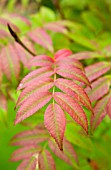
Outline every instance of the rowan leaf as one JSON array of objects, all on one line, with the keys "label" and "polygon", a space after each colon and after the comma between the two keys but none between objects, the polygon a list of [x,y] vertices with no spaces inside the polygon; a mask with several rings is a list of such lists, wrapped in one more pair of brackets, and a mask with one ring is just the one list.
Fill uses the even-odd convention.
[{"label": "rowan leaf", "polygon": [[0,29],[0,39],[5,39],[10,37],[10,35],[4,30]]},{"label": "rowan leaf", "polygon": [[41,55],[37,56],[30,60],[29,66],[52,66],[53,62],[54,62],[52,58],[48,56],[44,55]]},{"label": "rowan leaf", "polygon": [[0,84],[1,86],[3,76],[3,72],[1,66],[1,62],[0,65]]},{"label": "rowan leaf", "polygon": [[75,67],[83,71],[84,71],[84,69],[82,65],[78,60],[74,59],[67,57],[69,58],[65,58],[62,60],[56,61],[56,63],[59,67],[64,66],[66,66],[66,68],[69,67]]},{"label": "rowan leaf", "polygon": [[91,101],[91,102],[95,101],[99,99],[109,92],[110,86],[110,77],[106,77],[108,76],[97,79],[99,80],[94,81],[91,85],[92,89],[91,90],[88,86],[85,90],[89,97]]},{"label": "rowan leaf", "polygon": [[27,159],[24,159],[21,164],[17,167],[17,170],[36,170],[36,167],[38,167],[38,154],[34,154],[31,158]]},{"label": "rowan leaf", "polygon": [[58,51],[57,51],[54,56],[54,58],[56,61],[63,60],[65,58],[69,57],[72,53],[73,52],[67,49],[63,49]]},{"label": "rowan leaf", "polygon": [[33,84],[35,82],[41,81],[41,79],[49,77],[54,74],[54,72],[52,68],[47,66],[46,67],[40,68],[33,71],[28,74],[23,78],[18,87],[18,90],[22,89],[28,86]]},{"label": "rowan leaf", "polygon": [[65,116],[63,111],[59,105],[54,103],[55,104],[51,103],[47,108],[45,112],[44,119],[45,126],[48,130],[51,136],[54,138],[58,145],[61,151],[62,149],[63,151],[63,139],[66,125],[66,121]]},{"label": "rowan leaf", "polygon": [[94,115],[91,116],[90,125],[91,123],[91,129],[92,131],[96,129],[97,127],[101,122],[105,116],[106,116],[107,112],[106,108],[110,97],[111,97],[111,94],[106,95],[104,98],[103,98],[97,102],[94,108]]},{"label": "rowan leaf", "polygon": [[19,109],[16,116],[15,124],[16,124],[22,121],[36,112],[45,105],[49,102],[52,97],[51,93],[47,92],[43,92],[38,94],[38,92],[34,93],[33,97],[28,98],[28,102],[27,100],[23,102],[23,103]]},{"label": "rowan leaf", "polygon": [[35,42],[39,44],[50,51],[53,52],[54,49],[53,48],[52,41],[50,37],[45,30],[46,29],[40,28],[38,28],[28,33],[28,36]]},{"label": "rowan leaf", "polygon": [[60,67],[58,67],[56,73],[59,74],[59,75],[64,77],[67,78],[71,79],[76,80],[85,84],[89,86],[90,86],[89,80],[88,79],[84,73],[84,72],[79,69],[72,67],[68,66],[70,67],[62,66]]},{"label": "rowan leaf", "polygon": [[39,169],[42,170],[56,170],[55,164],[54,160],[52,156],[48,150],[44,150],[39,154],[38,159]]},{"label": "rowan leaf", "polygon": [[64,94],[60,92],[55,92],[54,97],[55,101],[71,116],[75,121],[76,122],[81,125],[86,132],[88,132],[88,125],[87,118],[85,114],[85,113],[82,108],[78,103],[78,102],[73,99],[73,98],[66,94]]},{"label": "rowan leaf", "polygon": [[67,141],[64,137],[63,147],[63,151],[60,150],[57,145],[53,140],[49,140],[48,144],[53,153],[58,157],[63,160],[67,163],[77,168],[78,160],[77,155],[73,147],[69,141]]},{"label": "rowan leaf", "polygon": [[19,133],[14,136],[11,140],[10,144],[16,146],[20,146],[33,145],[38,144],[47,140],[48,140],[49,136],[46,130],[47,129],[42,128],[44,129],[40,128],[37,127],[31,130],[27,130]]},{"label": "rowan leaf", "polygon": [[[65,155],[64,151],[63,153],[64,149],[63,150],[63,151],[60,150],[58,146],[55,142],[56,141],[50,140],[49,140],[48,144],[52,152],[58,157],[63,160],[67,163],[71,165],[72,165],[69,158],[68,159],[67,155]],[[64,144],[64,143],[63,142],[63,144]]]},{"label": "rowan leaf", "polygon": [[2,69],[5,74],[9,80],[12,80],[13,77],[17,77],[15,78],[18,79],[20,72],[20,63],[16,53],[15,52],[14,46],[10,44],[11,45],[5,46],[7,47],[2,48],[0,59],[1,59]]},{"label": "rowan leaf", "polygon": [[72,165],[75,167],[76,166],[77,167],[78,162],[78,158],[76,153],[72,145],[68,140],[64,139],[64,152],[66,156],[67,154],[67,156],[70,160]]},{"label": "rowan leaf", "polygon": [[14,31],[18,33],[20,33],[20,30],[17,26],[7,19],[3,18],[0,18],[0,24],[2,24],[6,29],[8,23],[11,27],[11,29],[12,27]]},{"label": "rowan leaf", "polygon": [[86,51],[84,52],[79,52],[71,55],[70,58],[72,58],[78,60],[82,60],[92,58],[98,58],[99,54],[100,56],[99,52],[94,52]]},{"label": "rowan leaf", "polygon": [[[28,63],[29,65],[29,61],[33,56],[26,51],[22,46],[15,42],[14,44],[15,52],[17,55],[22,64],[27,68],[29,68]],[[33,52],[35,52],[33,48],[31,43],[30,43],[26,37],[25,39],[24,37],[23,42],[25,42],[26,46]]]},{"label": "rowan leaf", "polygon": [[85,68],[86,74],[90,82],[101,76],[110,70],[111,66],[111,63],[109,62],[110,63],[106,62],[100,62],[96,63],[92,65],[88,66]]},{"label": "rowan leaf", "polygon": [[83,89],[83,88],[79,86],[79,85],[74,82],[70,80],[62,79],[64,78],[60,78],[56,80],[55,85],[64,92],[74,98],[76,101],[81,103],[85,106],[90,110],[92,111],[93,110],[91,104],[90,100],[87,94],[86,93]]},{"label": "rowan leaf", "polygon": [[27,86],[21,93],[19,97],[17,102],[16,107],[21,105],[23,102],[27,100],[27,102],[30,97],[34,98],[33,97],[33,95],[36,93],[40,94],[42,92],[48,92],[48,91],[52,86],[53,88],[54,83],[52,78],[46,78],[44,79],[43,79],[37,82],[34,82],[32,86]]},{"label": "rowan leaf", "polygon": [[61,21],[57,21],[55,22],[51,22],[44,25],[44,27],[46,30],[50,30],[55,32],[59,32],[64,34],[67,33],[67,30],[63,24],[61,24]]},{"label": "rowan leaf", "polygon": [[24,22],[26,25],[31,26],[31,24],[30,20],[29,20],[25,17],[22,15],[16,14],[18,13],[14,13],[12,14],[8,14],[10,20],[14,19],[12,20],[17,19],[18,19]]},{"label": "rowan leaf", "polygon": [[110,97],[106,106],[106,111],[110,118],[111,118],[111,97]]},{"label": "rowan leaf", "polygon": [[17,161],[30,158],[33,154],[35,154],[41,150],[42,149],[38,146],[34,145],[29,145],[27,146],[26,146],[22,148],[20,148],[14,151],[11,157],[11,161]]}]

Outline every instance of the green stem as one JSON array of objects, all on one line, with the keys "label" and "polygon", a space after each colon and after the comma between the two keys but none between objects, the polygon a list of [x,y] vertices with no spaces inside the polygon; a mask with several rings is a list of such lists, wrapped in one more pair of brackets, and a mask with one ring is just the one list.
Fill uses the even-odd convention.
[{"label": "green stem", "polygon": [[[55,83],[56,79],[56,73],[54,73],[54,83]],[[55,92],[55,85],[54,84],[53,90],[53,94],[52,92],[53,96]],[[54,65],[54,72],[56,71],[56,65]],[[54,103],[54,97],[53,99],[53,105]]]}]

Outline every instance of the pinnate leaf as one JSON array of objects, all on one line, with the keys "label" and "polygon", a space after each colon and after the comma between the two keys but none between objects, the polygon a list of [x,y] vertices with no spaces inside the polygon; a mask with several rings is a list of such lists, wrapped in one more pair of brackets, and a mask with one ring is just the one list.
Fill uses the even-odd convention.
[{"label": "pinnate leaf", "polygon": [[31,26],[31,22],[25,17],[22,15],[16,14],[18,13],[15,13],[11,14],[7,14],[9,15],[9,19],[12,19],[10,20],[15,19],[19,19],[25,23],[26,25]]},{"label": "pinnate leaf", "polygon": [[73,147],[69,141],[67,141],[64,137],[63,147],[63,151],[60,151],[60,150],[57,145],[53,140],[49,140],[48,144],[53,153],[61,159],[65,161],[67,163],[75,167],[76,166],[77,167],[78,160],[77,155]]},{"label": "pinnate leaf", "polygon": [[111,97],[110,97],[106,106],[106,111],[110,118],[111,118]]},{"label": "pinnate leaf", "polygon": [[11,157],[11,161],[17,161],[30,158],[31,156],[41,150],[41,148],[36,146],[37,145],[30,145],[26,146],[22,148],[20,148],[14,151]]},{"label": "pinnate leaf", "polygon": [[25,76],[22,80],[18,87],[18,90],[23,89],[23,88],[33,84],[35,82],[41,81],[41,79],[43,79],[47,77],[49,77],[54,74],[54,72],[52,68],[47,66],[46,67],[40,68],[33,71]]},{"label": "pinnate leaf", "polygon": [[64,49],[57,51],[54,56],[54,59],[57,61],[61,60],[61,61],[65,58],[71,55],[73,53],[69,50],[67,49]]},{"label": "pinnate leaf", "polygon": [[78,162],[78,158],[76,153],[72,145],[68,140],[64,139],[64,152],[66,156],[67,154],[67,156],[70,160],[71,164],[75,167],[76,166],[77,167]]},{"label": "pinnate leaf", "polygon": [[67,57],[69,58],[65,58],[62,60],[56,61],[56,63],[59,67],[63,66],[68,67],[75,67],[82,70],[83,72],[84,70],[84,69],[82,65],[78,60],[74,59]]},{"label": "pinnate leaf", "polygon": [[98,63],[88,66],[85,68],[86,74],[90,82],[91,81],[92,81],[101,76],[110,70],[111,66],[110,61],[109,63],[107,62],[98,62]]},{"label": "pinnate leaf", "polygon": [[10,143],[15,146],[20,146],[33,145],[38,144],[47,140],[48,140],[49,136],[46,130],[47,129],[37,127],[31,130],[27,130],[19,133],[12,138]]},{"label": "pinnate leaf", "polygon": [[[14,44],[15,52],[17,55],[20,61],[26,68],[31,68],[28,66],[29,62],[29,61],[33,56],[26,51],[22,46],[15,42]],[[26,46],[34,53],[34,49],[32,48],[32,44],[29,42],[27,38],[25,38],[21,41],[25,42]]]},{"label": "pinnate leaf", "polygon": [[61,24],[61,21],[57,21],[55,22],[51,22],[44,25],[44,28],[48,30],[55,31],[53,32],[67,33],[67,30],[63,24]]},{"label": "pinnate leaf", "polygon": [[12,27],[14,31],[18,33],[20,33],[20,30],[17,26],[7,19],[3,18],[0,18],[0,24],[2,24],[6,29],[8,23],[11,27],[11,29]]},{"label": "pinnate leaf", "polygon": [[0,85],[2,82],[3,73],[1,67],[1,63],[0,66]]},{"label": "pinnate leaf", "polygon": [[45,118],[44,116],[45,125],[52,137],[54,138],[58,145],[61,151],[62,149],[63,151],[63,139],[65,130],[66,122],[65,116],[63,111],[59,105],[54,103],[55,104],[51,103],[53,104],[50,104],[47,108],[45,112]]},{"label": "pinnate leaf", "polygon": [[54,62],[52,58],[45,55],[40,55],[38,56],[37,56],[30,60],[29,66],[52,66],[53,62]]},{"label": "pinnate leaf", "polygon": [[110,97],[111,97],[111,94],[106,95],[104,98],[103,98],[97,102],[94,108],[94,115],[91,116],[91,122],[90,120],[91,124],[91,129],[94,130],[97,128],[97,127],[101,122],[106,115],[107,113],[107,108],[106,110],[108,102]]},{"label": "pinnate leaf", "polygon": [[68,66],[70,67],[62,66],[60,67],[58,67],[57,70],[57,74],[59,74],[59,75],[64,77],[67,78],[71,79],[76,80],[85,84],[89,86],[90,86],[90,85],[89,81],[84,73],[84,72],[79,69],[72,67]]},{"label": "pinnate leaf", "polygon": [[64,78],[60,78],[56,80],[55,85],[60,89],[67,94],[71,96],[77,101],[81,103],[85,106],[90,110],[92,111],[92,108],[91,103],[89,99],[89,98],[86,93],[83,89],[83,88],[79,86],[79,85],[74,82],[70,80],[62,79]]},{"label": "pinnate leaf", "polygon": [[[63,150],[63,151],[60,150],[58,146],[55,142],[56,141],[50,140],[49,140],[48,144],[52,152],[58,157],[63,160],[67,163],[71,165],[70,159],[66,156],[68,155],[65,155],[64,151],[63,153],[64,149]],[[64,145],[64,142],[63,143]]]},{"label": "pinnate leaf", "polygon": [[28,36],[35,42],[39,44],[50,51],[53,52],[53,48],[52,41],[50,37],[45,30],[46,29],[40,28],[38,28],[34,30],[33,31],[28,33]]},{"label": "pinnate leaf", "polygon": [[19,97],[17,102],[16,107],[21,105],[23,102],[27,100],[27,102],[29,98],[32,97],[33,99],[33,96],[35,93],[48,92],[48,91],[52,86],[53,88],[54,82],[53,84],[53,79],[51,78],[46,78],[41,80],[37,82],[35,82],[34,81],[33,86],[27,86],[21,93]]},{"label": "pinnate leaf", "polygon": [[78,60],[82,60],[92,58],[97,58],[99,54],[100,53],[94,52],[84,51],[86,52],[79,52],[71,55],[70,58],[72,58]]},{"label": "pinnate leaf", "polygon": [[38,165],[38,154],[34,154],[30,159],[24,159],[21,164],[17,167],[17,170],[36,170],[36,168]]},{"label": "pinnate leaf", "polygon": [[55,164],[54,160],[52,156],[48,150],[45,150],[43,151],[39,154],[38,159],[39,169],[42,170],[56,170]]},{"label": "pinnate leaf", "polygon": [[2,49],[0,57],[2,69],[4,73],[10,81],[11,79],[12,81],[12,78],[13,76],[17,78],[19,77],[20,71],[20,64],[17,54],[15,52],[14,46],[10,44],[10,45],[7,46],[3,48]]},{"label": "pinnate leaf", "polygon": [[55,92],[54,97],[55,101],[71,116],[77,123],[81,125],[86,132],[88,132],[88,125],[87,118],[85,114],[85,113],[82,108],[78,103],[78,102],[73,99],[73,98],[66,94],[64,94],[60,92]]},{"label": "pinnate leaf", "polygon": [[10,35],[4,30],[0,29],[0,39],[5,39],[10,37]]},{"label": "pinnate leaf", "polygon": [[88,94],[91,101],[91,102],[95,101],[99,99],[109,92],[110,82],[110,78],[106,77],[103,77],[95,81],[91,84],[92,89],[91,90],[88,86],[85,90],[87,94]]},{"label": "pinnate leaf", "polygon": [[36,112],[45,105],[49,102],[52,97],[51,93],[47,92],[43,92],[38,94],[38,92],[34,93],[33,97],[30,97],[27,102],[27,99],[25,102],[24,101],[17,113],[15,123],[16,124],[22,121]]}]

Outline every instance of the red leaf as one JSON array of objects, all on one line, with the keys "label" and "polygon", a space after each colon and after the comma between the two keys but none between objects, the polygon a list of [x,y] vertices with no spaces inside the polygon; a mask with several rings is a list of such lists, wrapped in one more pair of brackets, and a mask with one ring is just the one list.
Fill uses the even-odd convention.
[{"label": "red leaf", "polygon": [[106,111],[110,118],[111,118],[111,97],[110,97],[106,106]]},{"label": "red leaf", "polygon": [[30,159],[26,159],[22,161],[22,162],[17,168],[17,170],[36,170],[36,168],[38,165],[38,154],[33,155]]},{"label": "red leaf", "polygon": [[0,39],[6,39],[8,37],[9,39],[10,35],[4,30],[0,29]]},{"label": "red leaf", "polygon": [[49,140],[48,144],[53,153],[58,157],[63,160],[67,163],[73,166],[74,164],[75,166],[78,162],[77,154],[76,153],[73,147],[70,142],[69,142],[65,139],[64,138],[63,145],[63,151],[60,151],[60,150],[54,141],[50,140]]},{"label": "red leaf", "polygon": [[53,52],[53,48],[52,41],[50,37],[47,33],[43,28],[38,28],[34,30],[33,31],[28,33],[29,37],[35,42],[39,44],[50,51]]},{"label": "red leaf", "polygon": [[34,145],[45,141],[48,140],[49,136],[46,130],[47,129],[42,129],[37,127],[31,130],[27,130],[19,133],[12,138],[11,143],[12,145],[19,146]]},{"label": "red leaf", "polygon": [[20,69],[20,65],[19,60],[15,52],[14,46],[13,45],[9,45],[7,46],[2,49],[0,59],[1,57],[1,62],[3,71],[9,80],[13,80],[12,79],[13,76],[17,78],[19,77]]},{"label": "red leaf", "polygon": [[53,62],[54,62],[52,58],[45,55],[40,55],[38,56],[37,56],[30,60],[29,66],[52,66]]},{"label": "red leaf", "polygon": [[0,66],[0,86],[2,82],[3,73],[1,67],[1,63]]},{"label": "red leaf", "polygon": [[22,80],[18,87],[18,90],[22,89],[27,86],[31,85],[35,82],[37,82],[44,78],[50,77],[50,76],[54,74],[54,72],[52,68],[47,66],[47,67],[40,68],[33,71],[25,76]]},{"label": "red leaf", "polygon": [[78,162],[78,158],[76,153],[73,147],[69,141],[65,139],[64,140],[64,152],[68,157],[70,160],[73,166],[74,159],[77,164]]},{"label": "red leaf", "polygon": [[90,100],[89,99],[89,98],[86,93],[83,89],[83,88],[78,85],[75,83],[73,81],[60,78],[55,82],[55,85],[64,92],[72,97],[77,101],[80,102],[90,110],[92,111],[93,110],[91,104]]},{"label": "red leaf", "polygon": [[54,31],[55,32],[59,32],[65,34],[63,33],[67,33],[67,28],[66,30],[65,25],[64,27],[62,23],[61,25],[61,21],[57,21],[55,22],[51,22],[44,25],[44,28],[48,30]]},{"label": "red leaf", "polygon": [[11,161],[18,161],[24,159],[28,159],[29,158],[34,154],[40,151],[41,149],[42,148],[35,146],[37,145],[29,145],[27,146],[26,146],[22,148],[20,148],[14,151],[11,157]]},{"label": "red leaf", "polygon": [[22,121],[36,112],[45,105],[49,102],[52,97],[51,93],[47,92],[43,92],[38,94],[37,92],[35,93],[34,94],[32,98],[31,96],[28,100],[27,102],[27,100],[24,102],[23,103],[19,109],[17,113],[16,120],[15,119],[15,124],[16,124]]},{"label": "red leaf", "polygon": [[14,31],[18,33],[20,33],[20,29],[14,24],[7,19],[3,18],[0,18],[0,24],[1,24],[6,27],[7,27],[7,24],[9,24]]},{"label": "red leaf", "polygon": [[46,78],[37,82],[35,82],[31,85],[33,86],[27,86],[21,93],[18,99],[16,106],[20,106],[23,102],[27,100],[27,102],[30,97],[34,98],[33,97],[33,95],[36,93],[40,94],[42,92],[48,92],[48,90],[52,87],[53,87],[54,84],[53,79],[49,78]]},{"label": "red leaf", "polygon": [[59,105],[57,104],[50,104],[47,108],[45,112],[44,118],[45,124],[46,127],[53,138],[54,138],[58,145],[61,151],[62,149],[63,151],[63,139],[65,130],[66,122],[65,116],[63,111]]},{"label": "red leaf", "polygon": [[69,65],[69,67],[63,66],[59,67],[58,66],[56,73],[57,71],[57,75],[58,74],[66,78],[67,78],[79,81],[89,86],[90,86],[90,85],[89,81],[84,73],[85,72],[83,72],[79,69],[70,67]]},{"label": "red leaf", "polygon": [[70,56],[70,58],[77,59],[77,60],[81,60],[91,58],[96,58],[98,54],[99,53],[86,51],[84,52],[79,52]]},{"label": "red leaf", "polygon": [[[60,150],[58,146],[55,142],[56,141],[49,140],[48,144],[53,153],[58,157],[63,160],[67,163],[71,165],[72,165],[69,158],[68,159],[67,155],[65,155],[64,151],[63,153],[64,149],[63,150],[63,151]],[[64,143],[63,142],[63,144],[64,144]]]},{"label": "red leaf", "polygon": [[[15,42],[14,44],[15,52],[17,55],[22,64],[27,68],[29,68],[28,63],[29,65],[29,61],[32,57],[33,59],[32,55],[27,52],[22,46]],[[22,42],[25,42],[26,46],[32,51],[34,52],[34,48],[33,50],[32,45],[26,38],[22,40],[24,41]]]},{"label": "red leaf", "polygon": [[58,51],[57,51],[54,56],[54,59],[57,61],[62,60],[67,57],[71,55],[72,53],[73,52],[67,49],[63,49]]},{"label": "red leaf", "polygon": [[82,65],[78,60],[69,58],[65,58],[62,60],[60,60],[55,63],[59,66],[59,67],[64,66],[67,68],[68,67],[75,67],[82,70],[83,72],[84,70],[84,69]]},{"label": "red leaf", "polygon": [[45,150],[41,152],[38,157],[39,169],[42,170],[56,170],[55,164],[54,160],[52,156],[48,150]]},{"label": "red leaf", "polygon": [[107,95],[99,101],[97,103],[94,108],[94,115],[91,116],[91,129],[94,130],[97,128],[97,127],[101,122],[106,115],[107,114],[106,109],[107,104],[109,99],[111,95],[111,94],[109,94]]},{"label": "red leaf", "polygon": [[7,14],[9,15],[9,19],[13,20],[11,19],[15,18],[13,19],[19,19],[23,21],[23,22],[29,26],[31,26],[31,22],[25,17],[16,13],[12,13],[14,14]]},{"label": "red leaf", "polygon": [[92,89],[91,90],[88,86],[85,90],[87,94],[88,94],[91,101],[92,102],[99,99],[109,92],[110,82],[109,84],[110,78],[104,77],[101,78],[95,81],[91,84]]},{"label": "red leaf", "polygon": [[91,81],[92,81],[104,74],[110,70],[111,66],[111,64],[107,62],[98,62],[98,63],[88,66],[85,68],[86,74],[90,82]]},{"label": "red leaf", "polygon": [[85,113],[82,108],[78,103],[79,102],[77,102],[72,98],[66,94],[64,94],[60,92],[55,92],[54,97],[55,101],[71,116],[77,123],[81,125],[86,132],[88,132],[88,125],[87,118],[85,114]]}]

